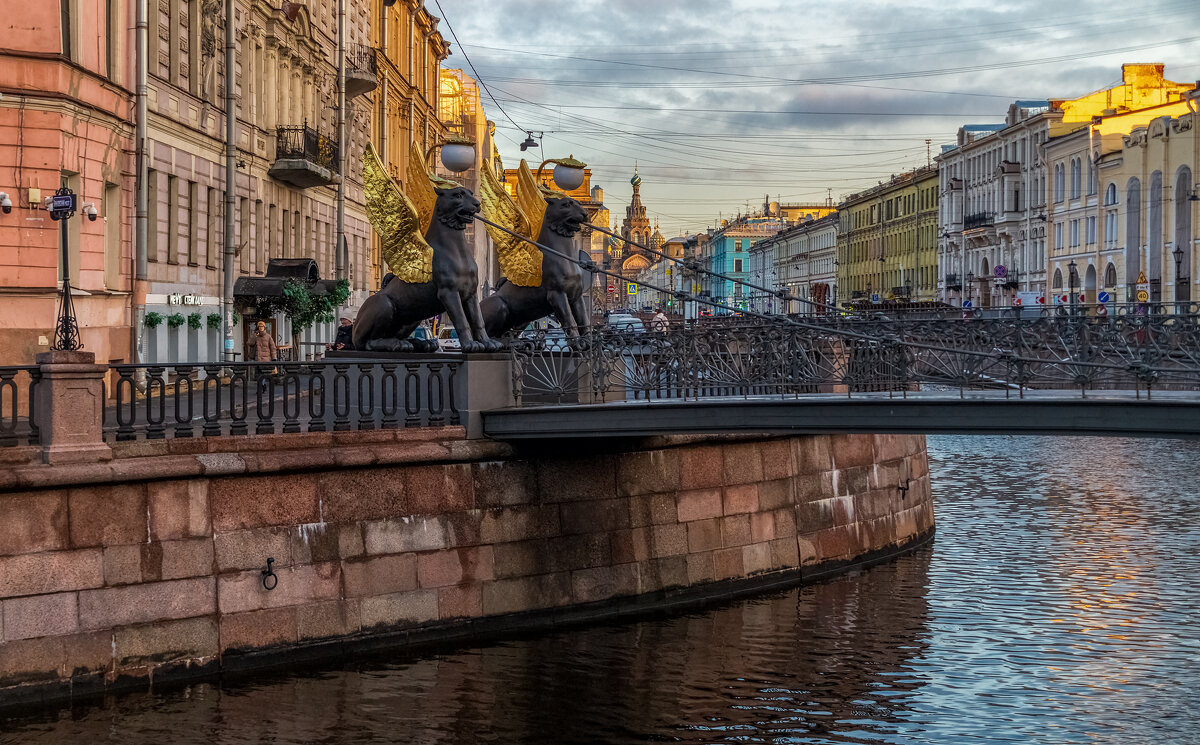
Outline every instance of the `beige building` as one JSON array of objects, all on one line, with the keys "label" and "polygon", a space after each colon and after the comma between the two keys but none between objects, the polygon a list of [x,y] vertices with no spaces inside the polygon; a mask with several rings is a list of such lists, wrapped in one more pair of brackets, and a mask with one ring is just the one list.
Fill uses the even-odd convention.
[{"label": "beige building", "polygon": [[[1016,102],[1009,107],[1004,125],[971,125],[960,128],[956,145],[946,148],[938,158],[940,207],[938,232],[939,286],[942,299],[957,304],[970,299],[975,306],[1008,305],[1023,299],[1054,298],[1048,291],[1046,271],[1058,235],[1052,235],[1055,224],[1049,213],[1055,184],[1064,184],[1069,177],[1085,184],[1088,172],[1084,159],[1072,166],[1068,160],[1047,165],[1042,149],[1048,140],[1086,129],[1095,117],[1108,117],[1180,101],[1194,86],[1164,79],[1162,64],[1127,64],[1122,66],[1122,83],[1077,98]],[[1070,233],[1063,233],[1063,248],[1069,248]],[[1066,232],[1070,230],[1069,218],[1063,218]],[[1081,192],[1076,201],[1092,196]]]},{"label": "beige building", "polygon": [[755,245],[751,253],[763,252],[764,261],[773,261],[774,288],[784,290],[798,299],[774,306],[786,313],[802,313],[821,312],[821,306],[836,304],[837,295],[836,274],[837,264],[836,260],[838,221],[836,212],[831,212],[818,219],[812,219],[789,228]]},{"label": "beige building", "polygon": [[[1190,134],[1191,110],[1187,101],[1177,101],[1134,111],[1096,116],[1087,126],[1047,141],[1042,150],[1051,171],[1046,215],[1051,237],[1048,260],[1049,304],[1074,294],[1076,302],[1091,304],[1103,300],[1111,304],[1136,301],[1139,283],[1150,301],[1174,301],[1175,248],[1189,244],[1188,238],[1174,235],[1178,230],[1189,234],[1193,168],[1194,136]],[[1184,250],[1179,256],[1184,277],[1192,258]],[[1179,297],[1189,297],[1181,286]],[[1137,275],[1146,273],[1140,284]]]}]

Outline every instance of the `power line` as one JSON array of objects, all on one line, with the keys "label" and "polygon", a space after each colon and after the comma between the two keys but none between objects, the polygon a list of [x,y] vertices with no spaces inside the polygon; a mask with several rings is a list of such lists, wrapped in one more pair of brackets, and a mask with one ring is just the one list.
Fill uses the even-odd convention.
[{"label": "power line", "polygon": [[479,74],[466,52],[464,47],[458,39],[454,30],[440,4],[440,0],[435,0],[435,4],[460,51],[463,55],[475,78],[484,89],[500,111],[511,123],[519,129],[523,129],[512,119],[492,93],[489,87]]}]

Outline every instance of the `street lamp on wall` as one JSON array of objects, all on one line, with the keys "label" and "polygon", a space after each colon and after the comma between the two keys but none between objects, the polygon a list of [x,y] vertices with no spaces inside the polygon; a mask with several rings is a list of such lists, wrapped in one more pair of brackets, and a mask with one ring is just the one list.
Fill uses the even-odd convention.
[{"label": "street lamp on wall", "polygon": [[1077,299],[1075,288],[1078,282],[1077,263],[1073,260],[1068,263],[1069,276],[1068,277],[1068,287],[1070,295],[1070,303],[1073,316],[1076,313]]},{"label": "street lamp on wall", "polygon": [[1182,247],[1177,246],[1172,253],[1175,260],[1176,266],[1175,298],[1177,306],[1176,313],[1182,313],[1187,311],[1181,305],[1190,301],[1190,277],[1182,275],[1182,263],[1185,253]]}]

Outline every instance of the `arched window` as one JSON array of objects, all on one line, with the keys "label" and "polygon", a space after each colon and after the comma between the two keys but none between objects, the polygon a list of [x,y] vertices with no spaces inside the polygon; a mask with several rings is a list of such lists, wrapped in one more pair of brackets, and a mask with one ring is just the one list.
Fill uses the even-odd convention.
[{"label": "arched window", "polygon": [[1081,161],[1077,158],[1071,158],[1070,186],[1070,199],[1077,199],[1080,197],[1081,187]]},{"label": "arched window", "polygon": [[1055,165],[1054,170],[1054,199],[1056,203],[1064,201],[1065,183],[1065,169],[1064,165],[1060,163]]},{"label": "arched window", "polygon": [[1087,172],[1087,192],[1088,196],[1097,194],[1098,187],[1097,178],[1097,173],[1095,164],[1089,157]]},{"label": "arched window", "polygon": [[1117,284],[1117,275],[1115,267],[1113,263],[1109,262],[1105,271],[1104,280],[1104,286],[1107,288],[1115,288]]},{"label": "arched window", "polygon": [[1125,202],[1125,281],[1131,292],[1141,269],[1141,246],[1142,242],[1141,221],[1142,203],[1140,181],[1136,176],[1127,182]]},{"label": "arched window", "polygon": [[1063,283],[1062,275],[1060,270],[1056,268],[1053,279],[1053,283],[1052,285],[1053,289],[1062,289]]},{"label": "arched window", "polygon": [[1111,183],[1107,186],[1104,203],[1106,205],[1117,205],[1117,188],[1115,183]]}]

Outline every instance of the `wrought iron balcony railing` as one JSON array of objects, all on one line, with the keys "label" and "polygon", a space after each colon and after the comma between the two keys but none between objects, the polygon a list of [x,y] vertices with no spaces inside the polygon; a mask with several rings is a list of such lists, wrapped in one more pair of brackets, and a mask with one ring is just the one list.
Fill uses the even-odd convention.
[{"label": "wrought iron balcony railing", "polygon": [[352,98],[374,90],[378,84],[377,55],[376,49],[370,46],[359,44],[352,44],[348,46],[346,58],[346,92],[347,98]]},{"label": "wrought iron balcony railing", "polygon": [[992,213],[986,212],[982,213],[975,213],[964,217],[964,230],[969,230],[992,226],[994,223],[994,217]]},{"label": "wrought iron balcony railing", "polygon": [[323,134],[306,123],[299,126],[279,126],[276,132],[276,160],[269,172],[272,177],[301,188],[328,184],[334,182],[340,170],[339,148],[335,138]]}]

